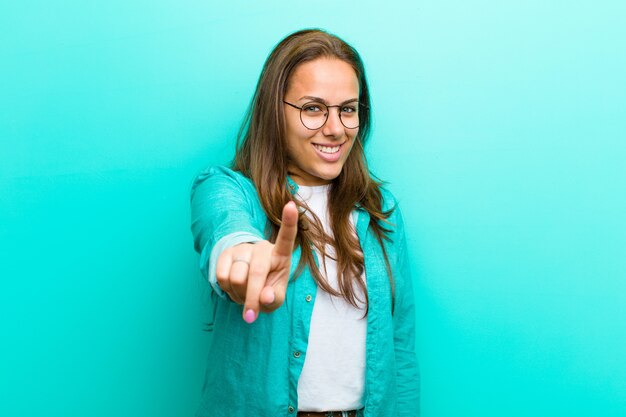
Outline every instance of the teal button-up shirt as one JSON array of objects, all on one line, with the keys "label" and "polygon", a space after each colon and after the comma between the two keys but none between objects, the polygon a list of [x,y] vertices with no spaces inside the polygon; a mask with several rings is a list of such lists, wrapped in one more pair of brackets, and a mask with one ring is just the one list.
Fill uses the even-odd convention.
[{"label": "teal button-up shirt", "polygon": [[[298,409],[297,384],[306,356],[311,316],[318,287],[308,267],[296,280],[293,274],[300,258],[300,248],[296,248],[292,258],[290,279],[284,304],[271,314],[260,314],[255,323],[249,324],[242,320],[242,306],[235,303],[222,293],[212,290],[213,312],[213,330],[201,400],[196,417],[295,417]],[[415,306],[402,217],[393,196],[383,189],[383,210],[397,206],[389,220],[392,224],[391,242],[384,243],[392,267],[395,289],[395,308],[392,315],[392,294],[381,247],[369,226],[369,214],[361,208],[355,207],[356,230],[364,256],[369,306],[367,321],[365,385],[362,409],[357,413],[361,417],[419,417],[419,373],[415,350]],[[195,249],[200,255],[200,268],[204,275],[209,274],[209,261],[215,244],[223,238],[239,232],[265,239],[267,219],[252,181],[240,173],[224,167],[212,167],[199,174],[194,181],[191,190],[191,225]],[[297,185],[289,179],[292,194],[297,191]]]}]

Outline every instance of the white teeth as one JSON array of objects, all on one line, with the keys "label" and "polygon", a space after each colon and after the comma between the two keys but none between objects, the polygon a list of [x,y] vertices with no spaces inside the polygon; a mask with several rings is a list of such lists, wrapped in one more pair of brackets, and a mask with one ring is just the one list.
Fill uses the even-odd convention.
[{"label": "white teeth", "polygon": [[340,148],[340,146],[331,147],[314,144],[315,147],[322,152],[332,154],[338,152]]}]

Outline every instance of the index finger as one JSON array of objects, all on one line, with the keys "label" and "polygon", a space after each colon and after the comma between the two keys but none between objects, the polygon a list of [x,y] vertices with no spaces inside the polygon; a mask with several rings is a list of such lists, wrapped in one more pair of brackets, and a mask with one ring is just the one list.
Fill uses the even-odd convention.
[{"label": "index finger", "polygon": [[284,206],[282,214],[282,222],[275,242],[273,251],[275,255],[290,257],[292,254],[295,240],[297,235],[298,213],[297,207],[293,201],[290,201]]}]

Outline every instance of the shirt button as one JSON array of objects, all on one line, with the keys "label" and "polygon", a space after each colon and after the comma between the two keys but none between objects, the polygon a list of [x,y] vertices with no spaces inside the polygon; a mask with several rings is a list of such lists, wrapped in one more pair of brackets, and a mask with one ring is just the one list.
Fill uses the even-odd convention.
[{"label": "shirt button", "polygon": [[288,412],[291,413],[293,413],[295,410],[293,406],[289,406],[288,408]]},{"label": "shirt button", "polygon": [[295,351],[294,353],[294,357],[297,358],[299,358],[301,354],[299,351]]},{"label": "shirt button", "polygon": [[310,302],[312,300],[312,296],[311,295],[307,295],[306,298],[305,298],[307,302]]}]

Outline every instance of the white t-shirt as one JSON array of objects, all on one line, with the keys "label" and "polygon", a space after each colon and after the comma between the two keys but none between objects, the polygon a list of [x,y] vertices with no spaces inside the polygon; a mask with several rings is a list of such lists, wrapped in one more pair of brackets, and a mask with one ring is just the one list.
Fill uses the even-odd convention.
[{"label": "white t-shirt", "polygon": [[[357,309],[342,298],[331,295],[318,286],[310,326],[309,340],[302,372],[298,382],[298,411],[333,411],[358,409],[363,407],[362,400],[365,377],[365,345],[367,326],[367,318],[362,318],[364,314],[364,303],[359,303],[361,308]],[[299,186],[297,197],[308,204],[309,208],[319,217],[327,234],[332,235],[327,210],[329,184],[321,186]],[[337,266],[335,261],[326,257],[326,277],[331,286],[337,290]],[[323,261],[317,252],[321,272],[324,276]],[[365,300],[357,285],[354,286],[360,299]],[[334,255],[334,249],[330,246],[325,249],[330,255]]]}]

